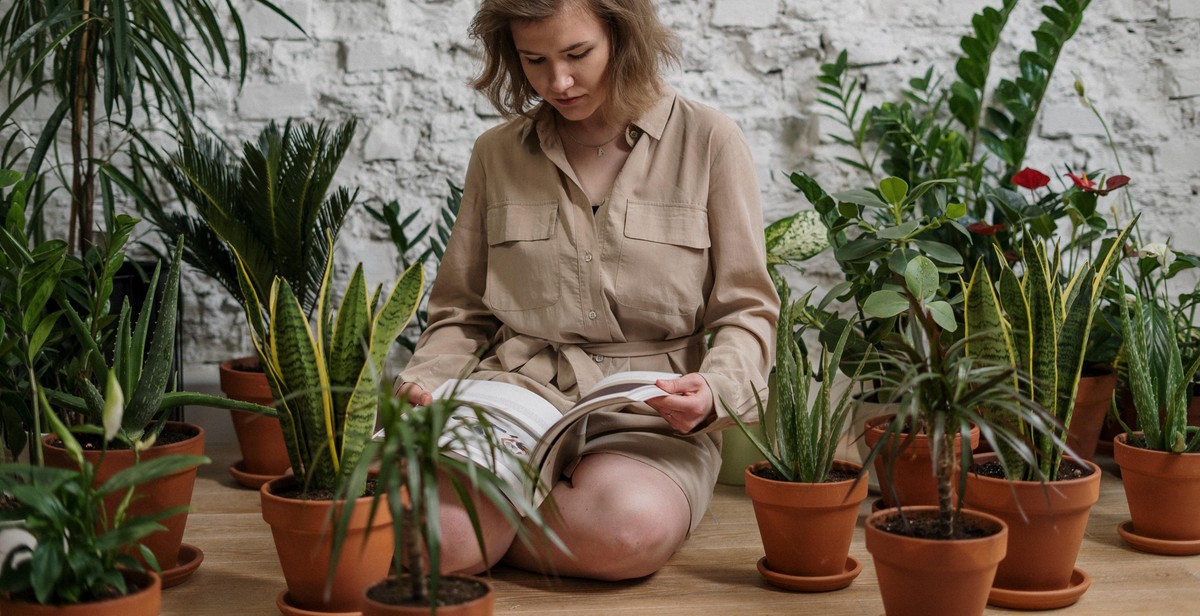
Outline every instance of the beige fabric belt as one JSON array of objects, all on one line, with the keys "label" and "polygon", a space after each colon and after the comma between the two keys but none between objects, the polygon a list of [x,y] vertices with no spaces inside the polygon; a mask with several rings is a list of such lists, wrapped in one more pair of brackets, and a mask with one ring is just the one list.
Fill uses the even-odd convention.
[{"label": "beige fabric belt", "polygon": [[531,336],[508,331],[501,331],[500,341],[495,348],[493,356],[485,359],[480,365],[481,369],[517,372],[547,385],[556,380],[558,389],[573,399],[588,391],[605,376],[596,358],[614,357],[626,358],[663,355],[705,343],[703,333],[681,338],[659,341],[614,342],[576,344],[553,342]]}]

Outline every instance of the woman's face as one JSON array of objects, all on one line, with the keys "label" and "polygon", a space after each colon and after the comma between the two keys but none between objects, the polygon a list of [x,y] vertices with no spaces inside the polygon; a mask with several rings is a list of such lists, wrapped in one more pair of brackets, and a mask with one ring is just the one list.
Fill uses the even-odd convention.
[{"label": "woman's face", "polygon": [[583,3],[569,2],[558,13],[539,21],[511,23],[511,32],[526,77],[537,94],[557,110],[568,121],[582,121],[591,117],[604,105],[607,95],[605,76],[609,61],[611,42],[607,27]]}]

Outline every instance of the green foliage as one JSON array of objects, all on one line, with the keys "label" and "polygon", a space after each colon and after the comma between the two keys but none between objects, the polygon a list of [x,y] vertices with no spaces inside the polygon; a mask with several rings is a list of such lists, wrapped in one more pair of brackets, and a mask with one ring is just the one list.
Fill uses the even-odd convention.
[{"label": "green foliage", "polygon": [[[978,427],[983,437],[1027,464],[1034,464],[1034,452],[1014,423],[1025,425],[1031,433],[1047,436],[1059,446],[1065,446],[1054,430],[1053,421],[1045,409],[1025,393],[1028,381],[1011,361],[997,360],[967,353],[967,346],[977,343],[976,333],[957,340],[949,337],[920,300],[923,273],[907,276],[901,291],[909,304],[905,327],[900,333],[887,336],[879,343],[879,373],[868,375],[880,383],[878,399],[898,403],[897,417],[889,423],[884,436],[871,450],[864,462],[865,467],[884,451],[901,452],[912,439],[912,435],[923,433],[929,438],[934,475],[937,482],[940,533],[948,538],[954,530],[965,490],[965,471],[970,465],[970,447],[961,447],[961,458],[955,460],[954,443],[956,438],[968,443],[972,427]],[[907,264],[909,269],[926,269],[919,256]],[[891,474],[890,465],[899,457],[884,455],[885,474]],[[1008,458],[999,459],[1008,473]],[[958,499],[954,500],[952,488],[956,483]]]},{"label": "green foliage", "polygon": [[[148,134],[165,131],[172,137],[189,133],[195,106],[195,88],[206,83],[206,73],[213,68],[238,69],[239,85],[245,76],[247,53],[242,19],[234,4],[197,0],[148,1],[104,0],[41,2],[18,0],[7,4],[0,18],[0,81],[4,82],[10,102],[4,117],[29,98],[50,95],[55,108],[41,126],[26,128],[25,133],[40,136],[30,156],[28,177],[37,176],[48,153],[52,160],[69,159],[71,178],[62,183],[70,187],[72,219],[70,234],[79,255],[84,254],[91,241],[94,224],[93,202],[96,191],[96,163],[139,149],[150,150]],[[254,0],[298,27],[297,23],[267,0]],[[58,142],[71,143],[70,156],[58,156]],[[62,138],[64,123],[69,126],[69,137]],[[110,189],[102,182],[102,193]]]},{"label": "green foliage", "polygon": [[[230,160],[219,142],[203,138],[185,140],[169,161],[158,161],[158,169],[194,212],[168,212],[145,194],[138,198],[140,206],[149,215],[164,239],[185,238],[184,260],[216,280],[244,307],[248,301],[238,282],[237,253],[251,274],[256,297],[267,298],[275,276],[288,280],[306,315],[310,318],[316,307],[322,276],[332,255],[326,236],[336,237],[356,194],[341,186],[329,192],[337,169],[352,140],[357,122],[350,120],[331,130],[326,124],[287,123],[281,128],[272,122],[259,135],[256,142],[244,142],[240,160]],[[108,172],[130,191],[136,186],[132,179],[109,167]]]},{"label": "green foliage", "polygon": [[1006,421],[1019,427],[1037,455],[1036,468],[1026,466],[1002,447],[996,447],[1007,460],[1011,478],[1027,480],[1056,476],[1064,453],[1061,443],[1070,425],[1089,335],[1103,287],[1121,259],[1126,239],[1135,221],[1126,226],[1114,239],[1105,242],[1106,248],[1097,264],[1084,263],[1068,281],[1057,276],[1061,254],[1042,244],[1027,241],[1021,255],[1025,275],[1021,278],[1007,262],[995,283],[982,264],[977,264],[968,286],[965,322],[970,341],[967,346],[968,355],[990,361],[1012,364],[1033,378],[1021,394],[1034,400],[1054,418],[1056,436],[1040,433],[1015,418],[1005,417],[1000,409],[984,409],[998,421]]},{"label": "green foliage", "polygon": [[[127,298],[121,309],[115,334],[104,347],[98,344],[79,313],[67,303],[64,310],[66,317],[86,351],[93,378],[82,378],[79,383],[80,397],[58,392],[47,392],[50,399],[62,407],[82,414],[88,422],[99,425],[103,422],[105,399],[115,384],[121,392],[131,392],[123,413],[121,429],[129,442],[142,441],[152,421],[161,420],[164,411],[188,405],[233,409],[274,416],[273,409],[256,404],[198,393],[169,391],[173,386],[169,381],[172,354],[174,349],[183,245],[182,237],[176,244],[153,330],[149,327],[154,314],[155,299],[152,295],[146,299],[136,320],[131,325],[131,311]],[[110,287],[112,276],[120,264],[120,252],[111,255],[107,277]],[[152,275],[149,288],[157,289],[161,262]],[[160,431],[166,423],[158,421],[156,427]],[[130,229],[135,221],[128,219]]]},{"label": "green foliage", "polygon": [[[762,440],[726,405],[729,415],[769,463],[777,475],[785,481],[815,483],[823,482],[831,471],[838,443],[853,406],[851,398],[852,388],[846,388],[838,399],[833,396],[833,383],[852,329],[844,327],[833,350],[823,346],[818,374],[814,370],[801,338],[805,327],[794,328],[792,315],[808,306],[811,291],[795,303],[790,303],[785,286],[782,301],[784,306],[777,327],[776,358],[769,396],[774,409],[775,423],[765,432],[766,442]],[[816,397],[810,401],[810,386],[813,381],[821,382]],[[861,360],[851,378],[854,382],[859,379],[864,364]],[[762,402],[756,398],[760,417],[767,417]]]},{"label": "green foliage", "polygon": [[[485,409],[460,403],[453,395],[416,408],[382,390],[378,398],[383,437],[369,443],[338,493],[344,504],[335,517],[329,579],[330,583],[343,547],[348,523],[355,505],[353,495],[362,494],[369,473],[377,470],[371,517],[379,507],[386,507],[392,518],[394,569],[408,600],[430,604],[432,610],[438,604],[441,564],[441,544],[439,479],[452,487],[473,523],[475,536],[486,561],[488,556],[471,493],[480,494],[518,530],[518,539],[529,544],[528,528],[540,528],[553,547],[570,552],[547,525],[540,510],[533,506],[528,494],[515,494],[505,480],[489,469],[505,463],[532,481],[537,481],[537,470],[509,452],[496,438]],[[472,464],[453,451],[464,442],[470,442],[486,454],[489,465]],[[429,572],[429,575],[412,575],[412,572]]]},{"label": "green foliage", "polygon": [[[435,270],[442,258],[461,205],[462,189],[447,179],[449,194],[436,222],[413,229],[419,210],[415,209],[401,219],[401,207],[398,201],[393,200],[378,210],[369,206],[364,206],[373,219],[389,228],[389,236],[397,251],[404,269],[418,262],[430,262]],[[407,331],[397,341],[410,351],[415,350],[417,340],[427,324],[427,310],[423,306],[416,312],[417,331]]]},{"label": "green foliage", "polygon": [[[24,527],[36,540],[36,547],[22,546],[11,552],[0,573],[0,593],[47,605],[75,604],[107,599],[128,593],[121,569],[144,571],[142,563],[131,553],[136,542],[149,534],[166,529],[157,522],[185,511],[186,507],[170,508],[149,516],[130,516],[127,509],[137,486],[210,461],[202,456],[173,455],[139,463],[114,475],[97,486],[95,466],[82,457],[80,445],[63,423],[47,408],[46,417],[79,469],[59,469],[20,464],[0,464],[0,491],[13,496],[19,504],[19,508],[0,511],[4,519],[24,519]],[[122,494],[116,511],[106,509],[105,496]],[[140,554],[156,570],[157,564],[149,550],[141,547]]]},{"label": "green foliage", "polygon": [[[334,489],[357,462],[373,430],[385,359],[390,348],[415,313],[423,291],[424,275],[420,262],[407,268],[387,296],[381,298],[379,286],[369,296],[360,263],[355,269],[336,314],[330,308],[333,261],[328,259],[317,297],[317,315],[311,324],[289,281],[276,275],[270,283],[269,303],[263,304],[256,289],[267,288],[261,272],[251,269],[236,247],[230,246],[239,266],[238,275],[252,339],[277,402],[277,409],[294,475],[304,485],[312,489]],[[326,238],[326,253],[331,255],[334,245],[331,235]]]},{"label": "green foliage", "polygon": [[1187,409],[1192,397],[1192,380],[1200,368],[1200,358],[1194,359],[1185,369],[1177,337],[1175,320],[1160,303],[1159,296],[1144,297],[1135,293],[1131,299],[1120,302],[1121,322],[1131,390],[1141,436],[1133,435],[1130,426],[1123,426],[1129,434],[1129,443],[1168,453],[1194,453],[1200,451],[1200,428],[1187,425]]}]

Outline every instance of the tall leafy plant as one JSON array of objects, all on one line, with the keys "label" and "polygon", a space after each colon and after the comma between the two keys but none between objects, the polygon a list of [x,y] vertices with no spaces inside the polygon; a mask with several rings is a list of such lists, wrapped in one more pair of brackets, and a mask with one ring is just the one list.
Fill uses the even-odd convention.
[{"label": "tall leafy plant", "polygon": [[[67,0],[63,1],[13,0],[0,16],[0,81],[4,81],[11,104],[6,113],[29,100],[48,96],[54,107],[41,126],[27,128],[26,133],[40,136],[30,156],[28,177],[37,176],[49,152],[62,139],[71,149],[65,157],[54,151],[52,159],[68,159],[70,178],[61,176],[71,196],[69,242],[77,254],[82,255],[92,243],[96,225],[94,209],[98,181],[108,204],[112,203],[112,186],[98,173],[100,164],[119,155],[151,150],[148,131],[165,131],[171,135],[187,135],[191,130],[190,116],[195,111],[195,92],[213,69],[231,70],[237,65],[239,84],[245,79],[247,52],[243,22],[234,3],[225,3],[224,10],[210,0],[127,1],[123,0]],[[294,20],[268,0],[253,0],[297,26]],[[235,37],[227,37],[226,20],[233,22]],[[61,139],[64,125],[69,135]]]}]

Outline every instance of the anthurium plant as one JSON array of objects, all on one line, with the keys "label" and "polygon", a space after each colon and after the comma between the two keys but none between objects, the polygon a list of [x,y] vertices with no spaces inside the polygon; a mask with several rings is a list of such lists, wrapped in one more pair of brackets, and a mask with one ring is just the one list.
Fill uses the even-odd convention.
[{"label": "anthurium plant", "polygon": [[[1061,443],[1070,424],[1090,330],[1105,283],[1123,257],[1125,242],[1136,218],[1111,239],[1107,240],[1096,264],[1083,263],[1064,284],[1058,273],[1062,254],[1056,249],[1028,239],[1019,258],[1025,273],[1020,277],[1005,258],[998,281],[994,281],[981,262],[977,264],[967,287],[965,318],[967,355],[983,360],[1015,365],[1032,378],[1023,386],[1015,380],[1013,385],[1048,411],[1054,419],[1056,435],[1042,433],[1014,418],[1014,422],[1033,445],[1037,458],[1033,466],[998,445],[1010,478],[1033,480],[1055,477],[1064,454]],[[987,408],[997,421],[1007,421],[1001,408]]]},{"label": "anthurium plant", "polygon": [[[387,295],[381,297],[379,286],[369,295],[360,263],[354,270],[337,313],[330,306],[333,260],[327,261],[317,298],[317,312],[311,325],[289,281],[277,276],[266,286],[232,245],[238,266],[238,277],[245,304],[245,312],[252,339],[277,402],[277,410],[294,476],[308,489],[333,490],[359,459],[374,428],[386,355],[417,309],[425,279],[421,263],[413,264],[403,273]],[[264,304],[257,291],[267,287],[271,291]],[[332,237],[327,237],[328,252],[332,254]]]}]

